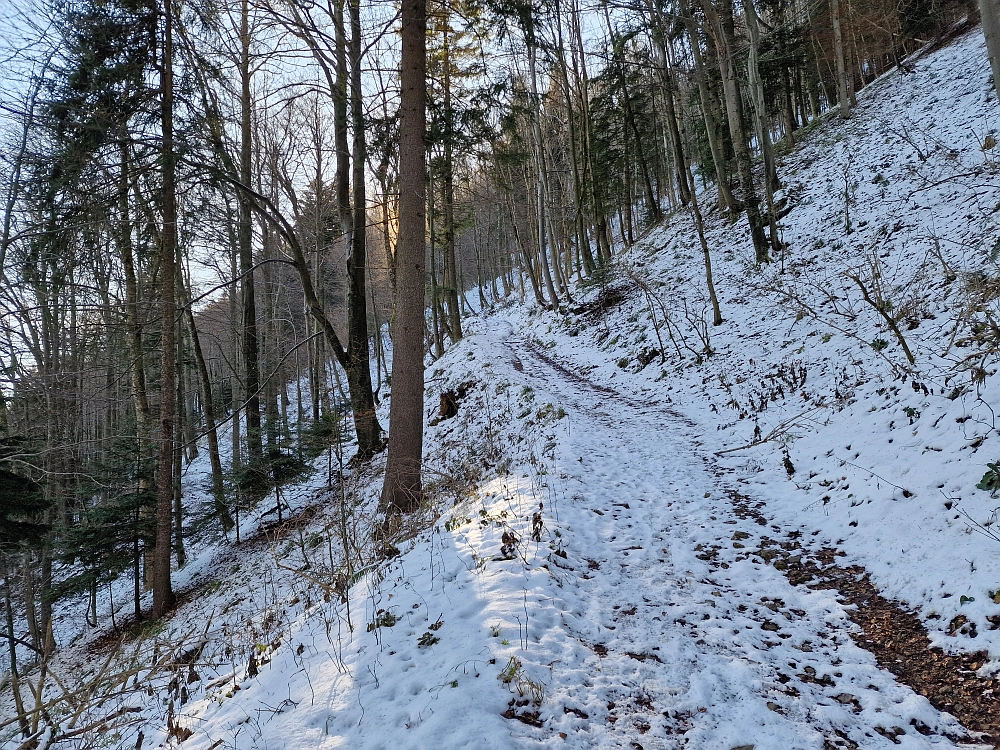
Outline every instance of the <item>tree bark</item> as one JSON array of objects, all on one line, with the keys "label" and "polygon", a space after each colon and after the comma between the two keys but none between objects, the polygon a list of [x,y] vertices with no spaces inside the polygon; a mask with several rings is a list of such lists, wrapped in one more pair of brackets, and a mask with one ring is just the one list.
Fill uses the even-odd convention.
[{"label": "tree bark", "polygon": [[666,115],[680,202],[686,206],[690,199],[690,194],[694,187],[693,183],[689,184],[689,178],[673,96],[674,84],[667,56],[664,29],[664,19],[651,0],[647,0],[647,7],[653,29],[651,36],[657,60],[666,111]]},{"label": "tree bark", "polygon": [[984,34],[986,41],[988,58],[990,62],[995,90],[1000,91],[1000,0],[979,0],[980,12]]},{"label": "tree bark", "polygon": [[367,148],[363,108],[362,70],[363,45],[360,12],[360,0],[350,0],[351,43],[350,50],[352,70],[351,77],[351,100],[354,138],[353,147],[353,238],[348,269],[348,312],[347,375],[358,445],[357,460],[366,460],[383,449],[382,427],[377,419],[375,401],[372,385],[368,331],[367,301],[367,197],[365,175]]},{"label": "tree bark", "polygon": [[462,337],[461,312],[459,308],[459,286],[456,271],[457,264],[456,255],[454,216],[454,163],[453,150],[454,128],[454,114],[452,104],[450,19],[445,8],[443,47],[444,129],[443,137],[444,153],[443,187],[444,229],[443,254],[444,300],[450,337],[453,343],[459,341]]},{"label": "tree bark", "polygon": [[532,137],[532,146],[537,174],[535,185],[535,192],[537,239],[540,265],[549,303],[553,309],[557,308],[560,300],[554,286],[547,248],[546,204],[548,195],[546,180],[546,168],[541,127],[542,109],[537,86],[537,43],[531,30],[527,41],[528,54],[530,95],[532,99],[531,125]]},{"label": "tree bark", "polygon": [[734,24],[731,0],[724,1],[721,17],[710,0],[701,0],[716,43],[725,94],[731,136],[744,195],[744,203],[758,264],[769,261],[768,242],[765,234],[758,200],[752,177],[752,166],[746,133],[742,97],[734,63]]},{"label": "tree bark", "polygon": [[170,573],[171,553],[173,485],[172,481],[176,372],[175,368],[176,310],[175,286],[176,282],[175,257],[177,238],[177,221],[173,124],[174,89],[173,70],[173,0],[163,0],[164,22],[160,86],[162,129],[162,184],[161,205],[163,226],[160,235],[159,302],[161,321],[161,362],[159,456],[156,484],[156,537],[154,553],[153,617],[162,617],[175,605]]},{"label": "tree bark", "polygon": [[837,91],[841,118],[846,119],[850,117],[851,111],[851,104],[848,89],[848,79],[841,24],[840,0],[830,0],[831,16],[835,50],[837,77]]},{"label": "tree bark", "polygon": [[421,470],[422,458],[424,385],[423,359],[425,286],[425,207],[426,0],[403,0],[401,10],[401,38],[402,42],[399,147],[399,230],[395,260],[397,293],[396,316],[392,327],[394,348],[388,458],[380,506],[388,515],[417,510],[422,498]]},{"label": "tree bark", "polygon": [[[258,470],[264,454],[260,412],[259,342],[253,262],[252,213],[249,197],[241,193],[239,201],[238,233],[240,276],[240,294],[242,303],[243,327],[242,351],[244,368],[246,433],[249,458],[252,469]],[[252,113],[249,14],[248,0],[241,0],[241,51],[239,65],[241,84],[240,109],[241,113],[239,174],[241,183],[246,186],[253,185]]]},{"label": "tree bark", "polygon": [[235,525],[225,500],[224,477],[220,454],[212,386],[209,372],[201,345],[188,293],[186,297],[185,312],[201,388],[202,400],[202,411],[204,416],[207,436],[212,478],[212,489],[215,511],[224,532],[228,533]]},{"label": "tree bark", "polygon": [[692,49],[695,65],[695,78],[699,93],[702,113],[705,124],[707,138],[715,169],[718,188],[720,205],[735,218],[742,208],[730,189],[725,153],[717,137],[717,123],[715,117],[714,99],[708,85],[706,69],[701,49],[697,25],[691,14],[686,0],[684,0],[681,6]]},{"label": "tree bark", "polygon": [[18,665],[14,632],[15,625],[12,604],[12,590],[6,557],[2,557],[0,561],[3,565],[3,576],[5,588],[5,620],[7,635],[11,684],[11,691],[13,695],[20,729],[24,738],[31,733],[24,707],[20,687],[20,677]]}]

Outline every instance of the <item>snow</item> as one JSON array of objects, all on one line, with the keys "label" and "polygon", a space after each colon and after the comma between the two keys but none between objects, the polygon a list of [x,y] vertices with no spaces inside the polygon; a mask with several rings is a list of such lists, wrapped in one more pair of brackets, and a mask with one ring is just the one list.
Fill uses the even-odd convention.
[{"label": "snow", "polygon": [[[257,533],[266,500],[239,545],[202,543],[177,581],[193,590],[174,616],[123,650],[112,671],[139,669],[113,698],[84,712],[93,721],[123,706],[139,710],[102,740],[115,747],[176,745],[192,748],[415,748],[608,747],[736,749],[972,747],[963,728],[881,667],[850,636],[858,630],[833,592],[795,585],[756,553],[764,540],[798,532],[804,548],[836,547],[867,570],[882,593],[915,609],[938,647],[1000,655],[1000,635],[987,618],[1000,613],[989,592],[1000,587],[1000,546],[974,526],[987,526],[999,502],[975,486],[996,454],[995,406],[1000,398],[992,362],[975,363],[991,373],[980,383],[955,368],[974,349],[956,345],[983,314],[966,303],[970,273],[997,271],[991,252],[1000,227],[996,156],[980,147],[999,122],[981,32],[977,31],[864,89],[852,121],[828,120],[806,134],[780,167],[791,209],[781,226],[790,248],[783,263],[757,271],[744,227],[710,214],[707,234],[726,323],[706,326],[700,251],[692,221],[683,211],[621,256],[612,278],[583,290],[565,315],[509,303],[467,321],[467,337],[428,369],[427,488],[432,504],[401,531],[398,556],[345,560],[342,544],[370,538],[379,486],[378,465],[329,487],[323,469],[296,492],[299,520],[283,535]],[[92,632],[54,659],[54,672],[83,680],[105,663]],[[915,366],[845,270],[852,270],[894,302]],[[436,419],[438,393],[470,383],[452,419]],[[766,525],[733,512],[734,492],[760,507]],[[610,290],[622,290],[621,300],[599,315],[588,306]],[[194,646],[202,647],[190,667],[157,666]],[[978,630],[948,636],[948,624],[962,613]],[[844,171],[853,232],[845,233]],[[354,514],[345,536],[341,500]],[[629,276],[645,279],[652,294],[642,294]],[[343,600],[337,576],[354,579]],[[656,326],[666,345],[664,363],[657,352]],[[0,734],[0,746],[14,748],[20,740]],[[704,355],[699,337],[708,335],[713,354]]]}]

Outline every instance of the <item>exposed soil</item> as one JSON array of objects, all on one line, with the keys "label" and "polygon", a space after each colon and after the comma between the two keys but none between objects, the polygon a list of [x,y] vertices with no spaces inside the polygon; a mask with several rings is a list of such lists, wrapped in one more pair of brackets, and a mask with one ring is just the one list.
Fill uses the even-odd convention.
[{"label": "exposed soil", "polygon": [[517,341],[533,354],[532,355],[575,384],[586,390],[597,392],[605,396],[610,396],[635,409],[642,410],[652,407],[668,416],[690,427],[696,426],[694,422],[680,413],[656,400],[641,402],[637,399],[629,397],[610,387],[594,382],[548,355],[540,346],[529,340]]},{"label": "exposed soil", "polygon": [[580,316],[588,323],[593,325],[599,322],[611,311],[619,306],[628,299],[631,290],[625,285],[619,284],[610,284],[601,288],[600,292],[592,301],[578,305],[570,310],[576,315]]},{"label": "exposed soil", "polygon": [[[950,713],[975,735],[974,741],[1000,747],[1000,678],[978,676],[977,672],[989,659],[986,651],[962,654],[948,654],[936,647],[931,647],[927,632],[919,618],[902,603],[887,599],[880,594],[863,566],[838,566],[834,560],[844,554],[828,546],[817,551],[804,549],[797,540],[799,532],[791,532],[784,541],[763,537],[760,548],[754,552],[784,574],[792,584],[837,591],[843,604],[857,605],[847,610],[848,617],[861,628],[861,633],[850,634],[856,643],[873,654],[881,667],[893,673],[899,681],[925,697],[939,710]],[[766,521],[750,498],[730,489],[729,494],[737,516],[755,520],[762,526]],[[930,729],[918,723],[913,728],[924,734],[930,733]],[[971,738],[951,738],[957,741],[971,741]]]}]

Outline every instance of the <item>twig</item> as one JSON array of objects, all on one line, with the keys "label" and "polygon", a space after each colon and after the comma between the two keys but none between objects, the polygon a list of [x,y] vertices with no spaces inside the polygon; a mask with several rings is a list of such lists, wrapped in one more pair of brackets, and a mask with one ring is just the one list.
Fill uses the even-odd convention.
[{"label": "twig", "polygon": [[841,459],[833,453],[833,457],[840,461],[853,467],[864,471],[868,473],[872,476],[904,492],[909,492],[908,490],[888,480],[867,468],[845,459]]},{"label": "twig", "polygon": [[786,433],[788,429],[798,420],[813,412],[826,408],[825,404],[814,407],[784,421],[770,431],[767,435],[760,439],[739,447],[718,451],[713,454],[716,456],[721,456],[730,453],[745,450],[771,441]]}]

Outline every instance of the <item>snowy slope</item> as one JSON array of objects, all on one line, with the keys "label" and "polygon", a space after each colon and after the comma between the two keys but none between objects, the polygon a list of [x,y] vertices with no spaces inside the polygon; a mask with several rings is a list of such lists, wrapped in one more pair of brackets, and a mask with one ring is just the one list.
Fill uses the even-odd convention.
[{"label": "snowy slope", "polygon": [[[103,667],[114,638],[87,637],[59,654],[52,670],[65,685],[95,674],[95,698],[52,707],[68,746],[227,748],[435,748],[589,747],[734,749],[970,747],[965,729],[879,666],[850,636],[858,632],[834,592],[793,585],[762,553],[766,538],[800,532],[804,547],[836,547],[868,570],[879,589],[915,608],[941,647],[1000,653],[990,590],[1000,587],[999,542],[970,531],[970,520],[985,524],[998,502],[976,488],[997,438],[991,414],[1000,396],[994,376],[977,383],[955,368],[973,348],[954,344],[969,336],[969,273],[992,272],[1000,188],[993,152],[979,147],[1000,117],[989,89],[982,34],[977,31],[918,61],[912,75],[891,74],[864,91],[854,120],[822,123],[781,165],[791,211],[782,219],[786,263],[755,271],[745,229],[711,215],[709,233],[726,324],[703,327],[704,285],[692,219],[682,212],[621,257],[615,274],[579,294],[571,313],[557,314],[512,304],[469,321],[467,338],[428,370],[427,483],[432,506],[403,530],[395,549],[355,550],[370,538],[379,467],[328,486],[323,470],[299,494],[303,511],[284,528],[202,552],[184,574],[191,590],[172,619],[149,627]],[[845,272],[852,269],[869,286],[874,268],[893,310],[907,310],[901,324],[915,366]],[[445,390],[464,392],[455,417],[439,421],[436,398]],[[764,514],[734,513],[736,492]],[[947,635],[957,613],[978,626]],[[699,331],[710,336],[711,357],[700,352]],[[844,171],[852,226],[846,234]],[[7,727],[0,743],[19,746]]]},{"label": "snowy slope", "polygon": [[[749,266],[753,250],[746,235],[717,220],[709,233],[725,324],[716,329],[672,311],[674,328],[697,350],[697,327],[707,331],[715,354],[700,361],[681,345],[686,361],[654,362],[637,373],[639,356],[656,342],[647,301],[634,295],[606,324],[613,336],[596,335],[606,356],[595,361],[589,340],[572,336],[582,323],[568,318],[559,332],[550,321],[537,320],[532,329],[537,338],[555,340],[565,361],[588,368],[588,377],[639,394],[657,394],[701,426],[702,452],[711,453],[747,446],[771,435],[771,441],[721,456],[718,462],[767,505],[767,515],[782,526],[820,532],[815,545],[835,545],[872,572],[886,594],[921,609],[938,646],[1000,653],[1000,635],[986,618],[1000,613],[989,592],[1000,590],[1000,540],[973,531],[991,527],[998,501],[975,486],[997,456],[995,410],[1000,404],[995,357],[976,355],[981,348],[970,344],[973,326],[997,301],[977,291],[981,278],[998,275],[996,244],[1000,236],[1000,153],[981,147],[1000,127],[1000,108],[991,89],[982,34],[977,30],[937,53],[919,59],[912,74],[891,73],[863,91],[853,120],[824,122],[780,165],[792,211],[780,222],[788,249],[783,274],[778,263],[759,271]],[[676,217],[668,231],[655,232],[623,259],[624,273],[659,279],[655,292],[662,301],[686,299],[689,309],[704,310],[706,296],[696,236],[689,217]],[[875,275],[916,362],[910,365],[893,333],[848,274],[857,275],[870,289]],[[978,637],[944,634],[959,613],[978,623]],[[845,233],[844,172],[848,174],[852,233]],[[786,451],[795,473],[789,476],[783,459]]]}]

